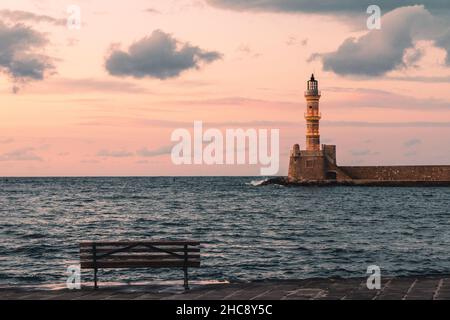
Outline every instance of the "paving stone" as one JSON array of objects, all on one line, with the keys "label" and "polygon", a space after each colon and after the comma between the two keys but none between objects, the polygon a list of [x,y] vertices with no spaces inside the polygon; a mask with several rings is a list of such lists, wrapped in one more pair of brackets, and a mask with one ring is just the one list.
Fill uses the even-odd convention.
[{"label": "paving stone", "polygon": [[421,295],[409,295],[405,297],[405,300],[432,300],[433,298],[432,294],[431,296]]},{"label": "paving stone", "polygon": [[238,283],[197,286],[186,292],[171,292],[160,286],[128,286],[101,288],[97,290],[86,288],[71,291],[66,289],[57,291],[39,290],[33,291],[22,289],[0,289],[0,299],[7,299],[14,300],[19,299],[72,300],[148,300],[160,299],[171,300],[220,300],[224,299],[245,300],[253,299],[258,300],[308,300],[312,299],[323,300],[368,300],[372,299],[383,300],[399,300],[404,298],[408,300],[450,299],[450,279],[448,275],[441,277],[407,277],[388,279],[384,279],[381,290],[368,290],[364,278],[354,279],[311,279],[301,280],[261,281],[250,283]]},{"label": "paving stone", "polygon": [[395,295],[387,294],[389,295],[385,295],[377,297],[376,300],[402,300],[404,296],[402,295]]}]

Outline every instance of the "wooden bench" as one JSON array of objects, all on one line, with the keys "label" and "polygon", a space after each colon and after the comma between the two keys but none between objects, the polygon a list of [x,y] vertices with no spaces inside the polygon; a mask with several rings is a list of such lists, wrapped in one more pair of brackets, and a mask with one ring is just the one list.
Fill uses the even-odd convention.
[{"label": "wooden bench", "polygon": [[97,280],[97,269],[138,268],[182,268],[184,272],[184,288],[188,291],[188,267],[200,267],[200,243],[196,241],[98,241],[80,242],[80,259],[81,269],[94,269],[94,288],[98,289]]}]

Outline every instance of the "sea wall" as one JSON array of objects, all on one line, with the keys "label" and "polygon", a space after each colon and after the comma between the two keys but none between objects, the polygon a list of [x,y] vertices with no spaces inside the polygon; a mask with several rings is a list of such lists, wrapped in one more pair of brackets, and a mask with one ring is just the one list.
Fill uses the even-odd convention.
[{"label": "sea wall", "polygon": [[302,180],[311,181],[319,181],[325,179],[325,158],[322,153],[321,155],[305,156],[297,156],[291,155],[290,159],[288,175],[289,179],[294,182]]},{"label": "sea wall", "polygon": [[348,174],[352,179],[365,180],[378,180],[391,181],[395,180],[408,181],[450,181],[450,165],[445,166],[358,166],[338,167]]}]

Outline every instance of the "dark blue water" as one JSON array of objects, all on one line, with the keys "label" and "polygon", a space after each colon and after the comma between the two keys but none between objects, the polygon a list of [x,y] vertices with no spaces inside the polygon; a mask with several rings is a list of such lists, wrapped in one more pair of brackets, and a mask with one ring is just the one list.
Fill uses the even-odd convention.
[{"label": "dark blue water", "polygon": [[[244,177],[161,178],[42,178],[0,179],[0,285],[36,285],[65,283],[67,266],[78,263],[78,245],[81,240],[166,239],[194,239],[202,242],[202,268],[191,270],[192,278],[202,280],[243,280],[343,276],[347,277],[364,276],[368,265],[379,265],[384,275],[393,275],[450,273],[450,188],[326,187],[306,187],[254,186],[250,183],[261,178]],[[178,270],[144,270],[101,271],[101,281],[145,281],[181,279],[183,273]],[[83,281],[90,280],[90,274],[83,272]]]}]

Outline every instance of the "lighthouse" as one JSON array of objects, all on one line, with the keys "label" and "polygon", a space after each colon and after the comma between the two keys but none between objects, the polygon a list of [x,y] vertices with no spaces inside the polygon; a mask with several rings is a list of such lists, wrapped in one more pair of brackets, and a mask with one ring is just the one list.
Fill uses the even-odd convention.
[{"label": "lighthouse", "polygon": [[346,177],[345,173],[336,166],[336,145],[321,145],[320,140],[320,130],[319,126],[321,115],[319,108],[319,101],[321,97],[321,93],[318,87],[318,83],[313,74],[307,82],[307,86],[304,94],[306,101],[306,111],[303,113],[306,121],[306,141],[305,148],[302,150],[299,144],[295,144],[291,150],[289,166],[288,179],[291,182],[300,182],[323,181],[336,180],[338,176],[344,180]]},{"label": "lighthouse", "polygon": [[310,79],[307,83],[307,90],[305,91],[306,107],[306,111],[304,115],[306,122],[306,151],[319,151],[321,147],[320,146],[320,136],[319,123],[321,118],[321,114],[319,110],[319,102],[321,95],[320,91],[318,89],[318,81],[314,79],[314,74],[312,74]]},{"label": "lighthouse", "polygon": [[304,115],[306,122],[306,143],[304,149],[298,144],[294,144],[290,152],[288,178],[282,183],[304,185],[363,185],[386,186],[401,186],[450,185],[450,165],[444,166],[338,166],[337,161],[336,145],[320,144],[320,136],[319,123],[321,119],[321,114],[319,108],[319,102],[321,95],[318,86],[318,82],[312,73],[304,93],[306,101],[306,111]]}]

